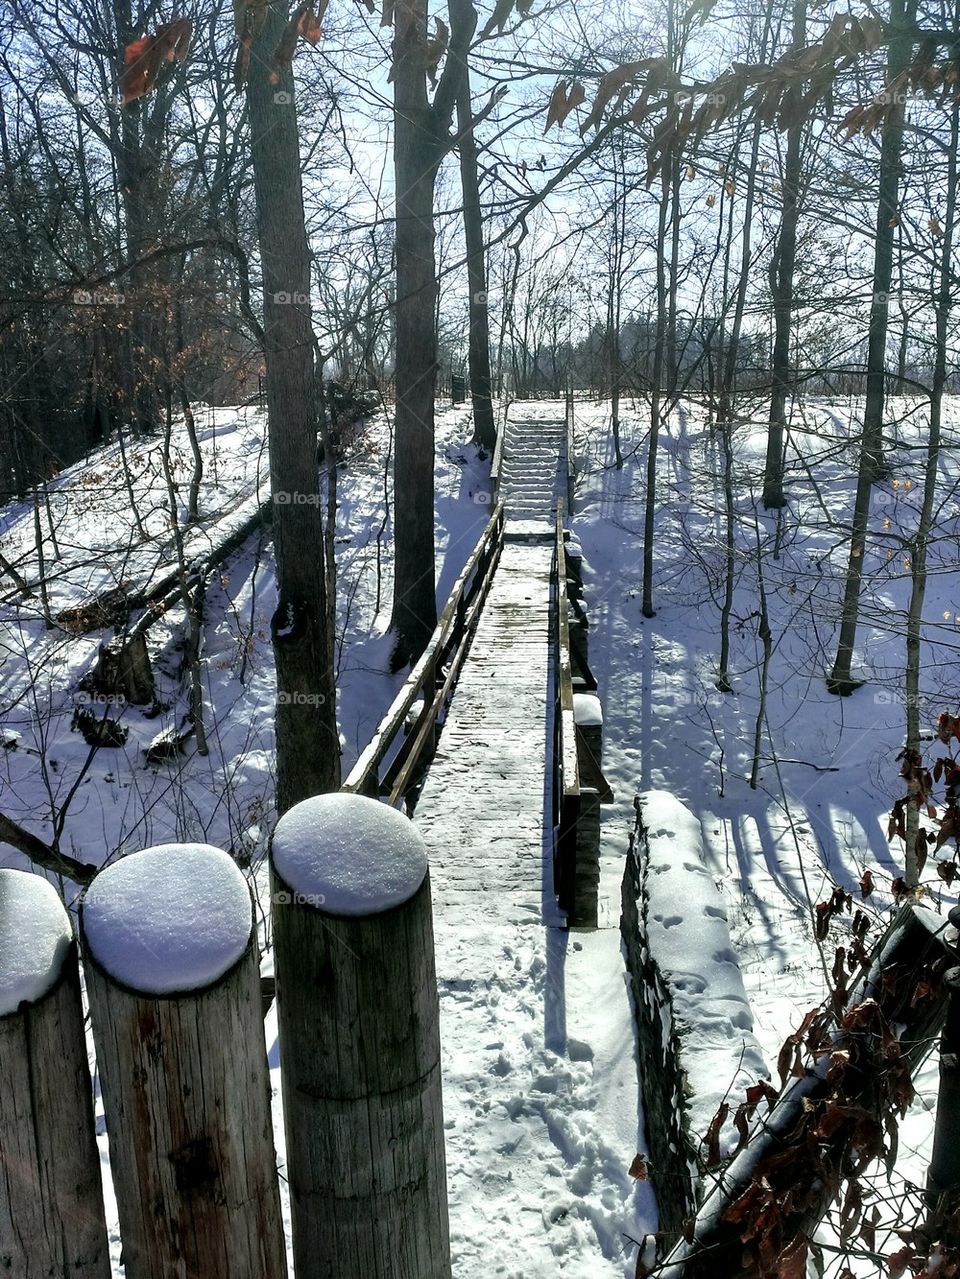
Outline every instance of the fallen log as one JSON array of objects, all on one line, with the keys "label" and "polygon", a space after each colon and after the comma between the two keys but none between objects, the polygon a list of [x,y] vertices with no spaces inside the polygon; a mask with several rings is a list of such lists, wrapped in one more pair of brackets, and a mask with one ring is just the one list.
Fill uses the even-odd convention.
[{"label": "fallen log", "polygon": [[80,885],[86,885],[92,882],[97,870],[95,866],[83,863],[62,853],[33,834],[5,815],[0,812],[0,843],[6,843],[17,849],[37,865],[44,869],[65,877]]},{"label": "fallen log", "polygon": [[144,589],[136,590],[123,583],[82,604],[60,611],[54,619],[59,626],[77,636],[110,626],[121,627],[132,612],[142,609],[148,610],[132,630],[140,634],[185,592],[195,587],[199,579],[221,564],[260,526],[271,522],[271,501],[255,504],[251,513],[229,529],[222,539],[204,553],[192,556],[188,564],[187,583],[182,582],[179,565]]},{"label": "fallen log", "polygon": [[[891,1114],[878,1112],[875,1071],[857,1064],[856,1055],[860,1041],[884,1045],[878,1061],[898,1073],[894,1084],[909,1101],[910,1079],[933,1045],[946,1013],[947,993],[941,974],[958,961],[956,951],[944,938],[947,920],[913,901],[900,909],[874,951],[867,974],[853,987],[838,1017],[839,1025],[814,1061],[788,1082],[769,1112],[722,1174],[681,1239],[653,1273],[660,1279],[708,1279],[735,1274],[740,1279],[767,1279],[778,1274],[787,1259],[801,1275],[807,1240],[839,1192],[852,1158],[857,1174],[882,1151],[875,1148],[877,1133],[890,1135]],[[853,1086],[861,1089],[862,1106],[837,1104],[837,1075],[848,1067],[854,1070]]]}]

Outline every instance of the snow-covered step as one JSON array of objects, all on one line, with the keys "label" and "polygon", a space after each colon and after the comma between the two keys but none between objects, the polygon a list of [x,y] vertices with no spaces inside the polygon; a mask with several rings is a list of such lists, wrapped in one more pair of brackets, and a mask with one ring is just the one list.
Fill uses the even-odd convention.
[{"label": "snow-covered step", "polygon": [[565,421],[554,416],[511,419],[506,425],[500,477],[500,491],[504,499],[508,537],[544,536],[553,525],[557,498],[566,492],[567,446]]}]

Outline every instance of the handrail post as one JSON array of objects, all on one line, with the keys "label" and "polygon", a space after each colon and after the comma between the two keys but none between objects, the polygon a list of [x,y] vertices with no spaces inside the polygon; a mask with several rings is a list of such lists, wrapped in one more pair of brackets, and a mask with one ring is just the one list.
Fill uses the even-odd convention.
[{"label": "handrail post", "polygon": [[573,465],[574,449],[574,419],[572,382],[568,379],[566,398],[566,493],[567,510],[572,516],[574,509],[574,469]]},{"label": "handrail post", "polygon": [[556,594],[555,667],[557,675],[557,718],[558,730],[556,764],[559,780],[559,824],[556,831],[555,858],[555,886],[559,903],[571,919],[576,917],[575,885],[576,843],[581,794],[574,711],[564,544],[564,502],[562,497],[557,499],[554,574]]}]

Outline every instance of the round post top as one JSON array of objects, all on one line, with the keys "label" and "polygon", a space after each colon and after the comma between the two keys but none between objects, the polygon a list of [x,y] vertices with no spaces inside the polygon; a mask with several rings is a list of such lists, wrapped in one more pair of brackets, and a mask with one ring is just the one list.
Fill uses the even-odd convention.
[{"label": "round post top", "polygon": [[573,698],[574,722],[581,726],[602,726],[603,720],[602,705],[599,697],[593,693],[574,693]]},{"label": "round post top", "polygon": [[101,872],[84,894],[81,907],[81,924],[84,941],[96,963],[113,979],[139,993],[156,996],[199,991],[221,979],[241,957],[250,942],[253,924],[250,889],[230,855],[210,845],[199,844],[165,844],[127,855]]},{"label": "round post top", "polygon": [[0,1017],[15,1013],[22,1004],[36,1003],[50,991],[59,979],[73,936],[70,918],[56,889],[40,875],[11,868],[0,870]]},{"label": "round post top", "polygon": [[419,832],[406,814],[368,797],[339,792],[314,796],[294,806],[281,817],[273,834],[272,855],[274,870],[289,890],[275,893],[275,903],[283,906],[288,898],[297,904],[313,906],[332,915],[367,916],[381,913],[407,902],[422,885],[428,869],[427,851]]}]

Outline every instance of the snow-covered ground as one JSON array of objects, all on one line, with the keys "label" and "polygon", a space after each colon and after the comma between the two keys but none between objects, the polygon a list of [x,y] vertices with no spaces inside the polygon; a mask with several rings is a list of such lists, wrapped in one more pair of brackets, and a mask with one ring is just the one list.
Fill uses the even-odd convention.
[{"label": "snow-covered ground", "polygon": [[[585,583],[590,609],[590,660],[604,699],[604,770],[618,801],[604,811],[601,895],[615,917],[634,793],[665,788],[699,818],[708,868],[723,897],[764,1057],[774,1063],[783,1039],[828,989],[811,924],[811,907],[837,883],[882,921],[892,909],[891,880],[903,872],[901,849],[886,838],[887,815],[902,789],[896,758],[903,744],[904,611],[910,587],[901,540],[915,528],[923,480],[924,406],[893,400],[892,415],[901,417],[891,479],[875,489],[872,527],[883,541],[867,553],[857,655],[864,687],[848,699],[829,695],[823,682],[834,655],[856,473],[856,416],[863,403],[846,401],[795,406],[788,457],[788,506],[778,519],[758,506],[766,442],[762,409],[734,433],[738,557],[731,660],[734,692],[716,690],[724,536],[721,450],[700,409],[685,403],[672,415],[661,440],[655,555],[655,618],[642,618],[640,592],[646,427],[642,405],[623,415],[625,467],[615,469],[608,405],[579,404],[577,418],[582,470],[575,527],[586,558]],[[960,631],[960,501],[960,402],[945,405],[937,540],[931,549],[923,656],[923,723],[930,734],[942,709],[957,712],[955,657]],[[901,1128],[899,1172],[922,1185],[938,1082],[932,1060],[917,1079],[917,1100]],[[758,571],[761,563],[774,643],[757,789],[748,784],[759,702]],[[927,900],[946,910],[954,901],[929,865],[924,876]],[[875,1263],[833,1259],[827,1275],[849,1263],[856,1274],[877,1275]],[[867,903],[860,902],[859,881],[868,868],[877,886]],[[684,918],[690,907],[680,900],[675,913]]]},{"label": "snow-covered ground", "polygon": [[[823,677],[833,656],[855,473],[855,401],[797,407],[788,458],[790,504],[778,519],[757,509],[765,445],[761,414],[736,432],[737,572],[729,695],[715,689],[723,549],[721,450],[699,409],[687,403],[670,417],[661,443],[654,619],[642,619],[639,595],[645,429],[642,405],[623,414],[625,467],[614,468],[608,405],[578,404],[578,452],[582,464],[574,528],[585,552],[591,657],[604,705],[604,769],[617,799],[603,814],[600,930],[568,938],[563,987],[567,1050],[522,1040],[497,1050],[532,1083],[521,1110],[498,1105],[490,1112],[485,1148],[517,1153],[517,1212],[497,1221],[497,1256],[516,1256],[515,1268],[485,1269],[480,1220],[477,1239],[463,1244],[456,1279],[479,1274],[594,1277],[634,1273],[634,1240],[655,1227],[654,1180],[626,1199],[622,1191],[639,1142],[633,1040],[619,935],[620,884],[636,792],[666,789],[697,815],[708,870],[722,899],[766,1060],[826,989],[811,924],[811,906],[838,883],[858,899],[861,875],[869,868],[877,887],[866,905],[883,917],[891,909],[890,882],[902,872],[899,849],[886,839],[886,816],[901,787],[895,758],[903,740],[903,612],[910,580],[901,540],[915,523],[921,485],[923,409],[906,403],[891,480],[876,488],[874,529],[884,542],[868,553],[858,656],[867,685],[847,700],[827,694]],[[187,699],[177,667],[184,620],[174,611],[150,632],[163,710],[152,720],[136,707],[119,711],[130,733],[125,747],[90,752],[70,726],[79,679],[92,667],[101,635],[74,637],[45,629],[34,600],[22,601],[4,577],[0,613],[0,810],[46,839],[68,798],[61,847],[88,862],[170,840],[206,842],[234,852],[264,904],[263,854],[274,819],[271,807],[274,679],[268,633],[276,587],[269,550],[247,544],[215,578],[208,592],[204,677],[212,753],[148,767],[142,751],[161,732],[182,725]],[[339,714],[347,768],[367,739],[402,678],[387,673],[390,566],[389,520],[379,546],[388,430],[379,418],[358,443],[341,477],[339,520]],[[151,537],[142,546],[132,522],[116,450],[109,447],[50,484],[50,512],[60,559],[41,510],[48,572],[55,565],[54,610],[126,579],[141,585],[174,565],[161,470],[140,445],[130,464]],[[948,404],[939,522],[927,597],[924,666],[925,722],[956,706],[955,653],[960,631],[958,588],[958,405]],[[469,411],[449,408],[438,416],[437,510],[439,590],[444,596],[488,517],[486,468],[469,445]],[[199,416],[206,466],[200,514],[238,513],[264,483],[263,422],[255,410],[203,410]],[[526,948],[505,959],[489,992],[489,1023],[477,1031],[476,1070],[490,1061],[497,1019],[542,996],[551,958]],[[917,1102],[902,1128],[900,1168],[921,1181],[937,1080],[932,1065],[920,1076]],[[756,790],[748,785],[759,707],[757,601],[762,570],[774,644]],[[37,577],[33,508],[25,504],[2,511],[0,549],[31,584]],[[451,1184],[483,1183],[485,1147],[451,1168]],[[278,1068],[275,1014],[266,1023],[270,1066]],[[550,1260],[528,1265],[533,1235],[544,1241]],[[523,1189],[556,1209],[524,1211]],[[928,870],[928,899],[938,905],[944,885]],[[23,867],[23,858],[3,845],[0,864]],[[119,1277],[119,1239],[114,1217],[110,1230]],[[453,1064],[459,1079],[471,1070],[466,1058]]]}]

